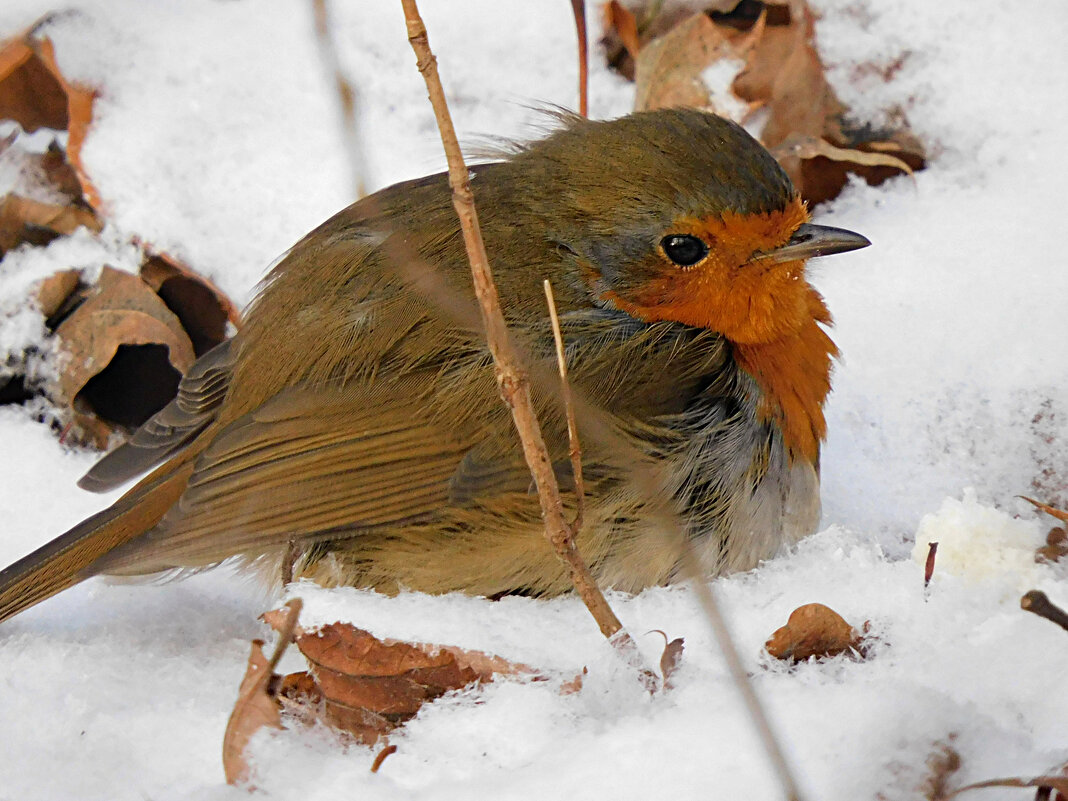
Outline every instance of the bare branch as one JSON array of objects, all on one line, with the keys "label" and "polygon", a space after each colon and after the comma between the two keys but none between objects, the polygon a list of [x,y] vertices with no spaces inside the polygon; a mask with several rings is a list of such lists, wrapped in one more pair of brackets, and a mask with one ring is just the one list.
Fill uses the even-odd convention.
[{"label": "bare branch", "polygon": [[358,94],[354,86],[344,74],[336,48],[330,34],[330,20],[326,0],[312,0],[314,20],[319,53],[325,68],[333,77],[340,104],[343,142],[352,171],[354,197],[358,199],[366,195],[366,164],[357,127]]},{"label": "bare branch", "polygon": [[572,0],[572,7],[576,26],[578,50],[579,106],[579,113],[583,118],[588,117],[588,38],[586,22],[586,12],[584,0]]},{"label": "bare branch", "polygon": [[630,656],[637,654],[636,648],[605,599],[574,543],[573,531],[564,516],[558,485],[532,404],[527,376],[510,341],[480,231],[467,169],[462,157],[437,70],[436,59],[430,49],[426,30],[414,0],[401,0],[405,15],[409,41],[416,55],[418,68],[425,80],[438,123],[447,158],[454,205],[460,220],[489,347],[494,359],[497,381],[502,397],[511,410],[538,493],[547,535],[557,553],[569,567],[573,584],[603,633]]},{"label": "bare branch", "polygon": [[678,531],[684,567],[693,585],[699,602],[709,622],[737,689],[742,696],[747,709],[779,780],[786,798],[790,801],[801,801],[802,795],[761,703],[753,687],[735,646],[725,619],[716,600],[713,590],[703,575],[691,541]]}]

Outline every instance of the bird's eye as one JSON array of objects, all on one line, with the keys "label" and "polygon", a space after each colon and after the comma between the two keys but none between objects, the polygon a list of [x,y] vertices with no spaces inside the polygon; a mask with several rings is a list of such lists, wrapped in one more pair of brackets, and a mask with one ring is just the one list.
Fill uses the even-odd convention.
[{"label": "bird's eye", "polygon": [[678,266],[687,267],[695,265],[708,254],[709,249],[705,242],[695,236],[674,234],[664,237],[659,244],[668,258]]}]

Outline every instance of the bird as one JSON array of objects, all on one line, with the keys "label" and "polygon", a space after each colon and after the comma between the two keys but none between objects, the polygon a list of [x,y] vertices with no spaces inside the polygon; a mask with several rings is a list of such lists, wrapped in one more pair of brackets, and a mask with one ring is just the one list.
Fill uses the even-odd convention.
[{"label": "bird", "polygon": [[[555,366],[553,334],[541,282],[553,285],[582,445],[583,523],[575,542],[601,585],[630,593],[682,579],[681,556],[665,525],[683,532],[708,577],[747,570],[815,530],[820,518],[820,448],[826,432],[824,408],[838,351],[828,332],[832,320],[824,300],[806,278],[807,259],[865,248],[870,240],[852,231],[811,223],[806,204],[774,157],[739,125],[704,110],[675,108],[595,121],[561,113],[546,137],[504,148],[498,158],[469,167],[469,176],[506,321],[525,358],[552,465],[569,511],[579,507],[560,387],[545,378]],[[282,574],[382,591],[551,596],[570,590],[569,572],[544,540],[539,504],[507,407],[502,402],[476,307],[463,242],[445,173],[395,184],[353,203],[298,241],[266,276],[235,335],[202,356],[181,379],[177,396],[83,476],[80,487],[103,492],[144,476],[114,503],[0,573],[0,621],[94,575],[143,576],[200,570],[230,561],[276,577]]]}]

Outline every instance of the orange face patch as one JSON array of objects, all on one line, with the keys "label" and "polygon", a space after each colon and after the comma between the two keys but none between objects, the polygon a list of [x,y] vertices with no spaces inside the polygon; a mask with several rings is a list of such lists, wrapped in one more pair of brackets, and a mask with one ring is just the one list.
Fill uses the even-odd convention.
[{"label": "orange face patch", "polygon": [[681,220],[666,233],[696,236],[709,246],[709,255],[692,266],[680,267],[660,252],[655,278],[621,293],[607,290],[601,297],[627,313],[648,322],[672,321],[720,332],[732,343],[738,365],[755,380],[764,394],[758,410],[762,418],[776,423],[791,454],[816,462],[825,427],[822,405],[829,390],[830,364],[838,349],[819,325],[830,323],[830,316],[820,296],[805,280],[803,261],[779,262],[752,260],[754,254],[784,246],[798,227],[809,219],[803,202],[798,197],[783,210],[762,214],[744,215],[728,213],[720,217]]},{"label": "orange face patch", "polygon": [[709,245],[709,253],[703,260],[689,267],[680,267],[659,252],[658,276],[622,295],[613,291],[605,292],[602,297],[633,316],[649,322],[667,320],[719,331],[732,341],[757,344],[772,341],[801,324],[805,313],[803,262],[764,264],[758,261],[747,263],[755,252],[770,250],[785,244],[796,229],[809,218],[804,205],[798,197],[781,211],[749,215],[731,213],[704,219],[688,218],[680,220],[667,233],[694,235]]}]

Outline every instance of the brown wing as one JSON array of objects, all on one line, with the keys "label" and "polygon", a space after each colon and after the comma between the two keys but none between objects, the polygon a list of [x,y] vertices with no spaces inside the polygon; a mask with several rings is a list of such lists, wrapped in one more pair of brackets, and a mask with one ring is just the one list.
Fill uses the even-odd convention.
[{"label": "brown wing", "polygon": [[405,400],[404,386],[394,385],[388,388],[336,391],[290,389],[220,431],[198,459],[183,496],[154,529],[104,558],[96,566],[100,572],[145,573],[176,567],[212,564],[239,553],[254,554],[271,552],[293,539],[304,542],[354,535],[362,529],[424,518],[439,511],[449,500],[450,479],[477,437],[430,422],[414,400]]},{"label": "brown wing", "polygon": [[233,368],[233,355],[230,340],[209,350],[195,362],[180,382],[176,398],[145,422],[130,439],[97,462],[78,482],[80,488],[93,492],[109,491],[159,464],[189,443],[214,420],[229,387]]}]

